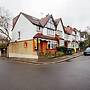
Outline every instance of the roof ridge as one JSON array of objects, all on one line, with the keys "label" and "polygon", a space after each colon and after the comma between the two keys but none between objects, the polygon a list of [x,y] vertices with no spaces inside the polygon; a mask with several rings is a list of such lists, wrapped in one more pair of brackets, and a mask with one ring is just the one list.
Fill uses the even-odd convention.
[{"label": "roof ridge", "polygon": [[34,18],[38,20],[39,20],[39,19],[31,15],[21,12],[20,11],[21,14],[29,16]]},{"label": "roof ridge", "polygon": [[27,14],[21,12],[21,14],[25,16],[32,24],[40,26],[41,24],[40,23],[40,19],[37,18]]}]

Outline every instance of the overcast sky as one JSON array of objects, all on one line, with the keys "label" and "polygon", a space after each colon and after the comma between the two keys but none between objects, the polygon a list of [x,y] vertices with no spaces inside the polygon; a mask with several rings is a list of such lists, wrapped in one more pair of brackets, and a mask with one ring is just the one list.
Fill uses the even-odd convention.
[{"label": "overcast sky", "polygon": [[62,18],[65,25],[70,25],[78,29],[83,29],[88,26],[90,26],[90,0],[0,0],[0,5],[3,7],[5,7],[5,9],[8,9],[12,15],[12,16],[16,16],[16,15],[20,13],[18,12],[23,12],[38,18],[40,18],[44,16],[49,13],[53,15],[55,19],[56,18],[60,18],[60,17]]}]

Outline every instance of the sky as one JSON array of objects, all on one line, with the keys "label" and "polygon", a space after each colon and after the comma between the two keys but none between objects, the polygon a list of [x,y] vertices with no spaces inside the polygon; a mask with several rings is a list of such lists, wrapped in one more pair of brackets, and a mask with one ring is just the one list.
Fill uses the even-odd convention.
[{"label": "sky", "polygon": [[80,30],[82,30],[86,29],[87,26],[90,26],[90,0],[0,0],[0,7],[4,7],[6,9],[11,13],[12,17],[14,17],[20,13],[21,12],[23,12],[32,16],[39,18],[41,18],[48,14],[48,13],[53,15],[54,19],[61,18],[62,18],[64,25],[67,26],[67,25],[71,26]]}]

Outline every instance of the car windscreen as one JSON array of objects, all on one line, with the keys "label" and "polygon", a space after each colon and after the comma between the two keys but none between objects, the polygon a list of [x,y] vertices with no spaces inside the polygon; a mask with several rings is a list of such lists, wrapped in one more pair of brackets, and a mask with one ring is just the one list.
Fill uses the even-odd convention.
[{"label": "car windscreen", "polygon": [[88,48],[84,51],[90,52],[90,48]]}]

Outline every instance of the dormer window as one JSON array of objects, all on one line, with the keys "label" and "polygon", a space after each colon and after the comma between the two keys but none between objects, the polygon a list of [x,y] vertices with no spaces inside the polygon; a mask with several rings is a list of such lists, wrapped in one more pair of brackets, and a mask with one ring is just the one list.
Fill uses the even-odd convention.
[{"label": "dormer window", "polygon": [[20,36],[20,31],[18,31],[18,39],[19,41],[21,37]]}]

